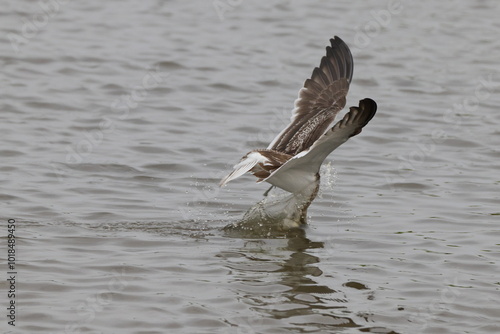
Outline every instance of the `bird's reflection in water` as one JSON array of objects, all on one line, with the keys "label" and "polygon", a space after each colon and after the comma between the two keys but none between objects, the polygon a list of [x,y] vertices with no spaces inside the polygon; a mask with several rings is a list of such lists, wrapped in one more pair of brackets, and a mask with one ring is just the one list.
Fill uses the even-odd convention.
[{"label": "bird's reflection in water", "polygon": [[[324,274],[318,265],[320,259],[314,255],[315,251],[324,247],[324,242],[313,242],[305,236],[305,230],[297,229],[288,238],[248,239],[244,240],[240,248],[218,254],[227,261],[227,266],[231,271],[232,279],[230,287],[240,301],[250,306],[253,311],[257,312],[252,321],[247,319],[245,325],[254,332],[266,331],[266,326],[292,329],[306,332],[315,331],[321,328],[336,329],[358,326],[347,316],[346,301],[343,292],[338,292],[326,285],[318,283],[318,278]],[[235,326],[240,326],[241,320],[235,320]]]}]

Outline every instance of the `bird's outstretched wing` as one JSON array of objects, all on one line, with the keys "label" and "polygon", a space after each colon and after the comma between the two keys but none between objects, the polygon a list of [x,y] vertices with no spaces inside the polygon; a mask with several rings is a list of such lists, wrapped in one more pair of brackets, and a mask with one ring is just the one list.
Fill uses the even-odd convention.
[{"label": "bird's outstretched wing", "polygon": [[303,87],[299,92],[298,98],[295,102],[295,108],[292,113],[291,122],[270,144],[267,148],[291,155],[295,155],[309,148],[317,139],[321,137],[333,121],[338,112],[346,105],[346,97],[353,74],[353,59],[348,46],[336,35],[334,39],[330,39],[331,45],[326,47],[326,55],[322,59],[319,67],[314,68],[311,78],[306,80]]},{"label": "bird's outstretched wing", "polygon": [[330,153],[350,138],[360,133],[365,125],[372,119],[376,112],[377,108],[377,104],[372,99],[366,98],[359,102],[359,107],[350,107],[350,111],[338,122],[315,142],[306,150],[301,152],[284,163],[281,167],[277,169],[268,177],[261,181],[266,181],[278,187],[290,192],[295,193],[300,191],[311,182],[308,177],[319,172],[320,167],[323,162]]}]

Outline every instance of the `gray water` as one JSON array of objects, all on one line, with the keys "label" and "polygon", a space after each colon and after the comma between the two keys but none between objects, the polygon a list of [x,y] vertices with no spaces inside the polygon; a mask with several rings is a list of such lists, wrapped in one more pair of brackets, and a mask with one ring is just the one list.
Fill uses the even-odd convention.
[{"label": "gray water", "polygon": [[[0,24],[0,126],[1,130],[0,169],[2,279],[0,285],[1,333],[500,333],[500,202],[499,19],[499,1],[270,1],[258,3],[247,1],[58,1],[13,1],[2,5]],[[287,236],[227,235],[221,228],[240,219],[268,187],[246,175],[220,190],[217,182],[247,150],[265,147],[287,122],[300,86],[318,64],[330,37],[338,34],[351,48],[356,66],[347,105],[356,105],[361,98],[372,97],[379,105],[378,114],[359,135],[331,154],[324,169],[322,193],[309,208],[309,226],[303,232]],[[7,324],[7,219],[16,219],[16,327]]]}]

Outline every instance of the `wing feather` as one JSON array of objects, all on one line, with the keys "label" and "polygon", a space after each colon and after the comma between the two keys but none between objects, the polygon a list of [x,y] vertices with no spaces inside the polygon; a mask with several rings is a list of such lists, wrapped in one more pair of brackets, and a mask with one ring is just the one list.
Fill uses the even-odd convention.
[{"label": "wing feather", "polygon": [[289,175],[293,175],[295,180],[305,179],[306,180],[308,176],[317,174],[321,165],[326,158],[331,152],[344,143],[351,137],[359,134],[364,126],[372,119],[376,112],[377,108],[376,102],[367,97],[359,102],[359,107],[351,107],[349,112],[306,151],[301,152],[289,160],[264,180],[276,186],[291,192],[296,192],[301,190],[302,182],[290,182]]},{"label": "wing feather", "polygon": [[300,89],[298,98],[295,102],[295,108],[292,113],[291,123],[271,142],[268,148],[288,154],[295,155],[304,150],[308,149],[324,132],[334,120],[337,113],[344,107],[346,102],[345,98],[347,94],[352,77],[353,67],[353,60],[349,48],[339,37],[335,36],[335,38],[330,40],[331,46],[326,47],[326,55],[322,59],[319,67],[314,68],[311,78],[305,81],[304,86]]}]

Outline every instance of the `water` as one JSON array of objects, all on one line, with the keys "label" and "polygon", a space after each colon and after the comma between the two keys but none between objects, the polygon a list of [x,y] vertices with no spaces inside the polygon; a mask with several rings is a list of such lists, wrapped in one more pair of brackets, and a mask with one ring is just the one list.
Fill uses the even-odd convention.
[{"label": "water", "polygon": [[[16,219],[17,274],[16,327],[9,326],[4,314],[0,323],[1,333],[500,333],[499,277],[500,203],[500,137],[499,88],[500,84],[498,3],[492,1],[392,2],[269,1],[262,5],[244,1],[123,1],[49,2],[17,1],[4,6],[0,19],[1,105],[1,146],[2,254],[7,254],[7,219]],[[332,169],[325,169],[321,194],[309,208],[309,228],[287,236],[230,235],[221,228],[240,219],[267,188],[248,175],[219,190],[218,181],[249,149],[265,147],[286,123],[299,87],[318,63],[331,36],[338,35],[351,46],[356,66],[347,105],[366,97],[376,99],[380,110],[362,134],[350,140],[330,156]],[[0,284],[2,310],[8,306],[6,278]]]}]

